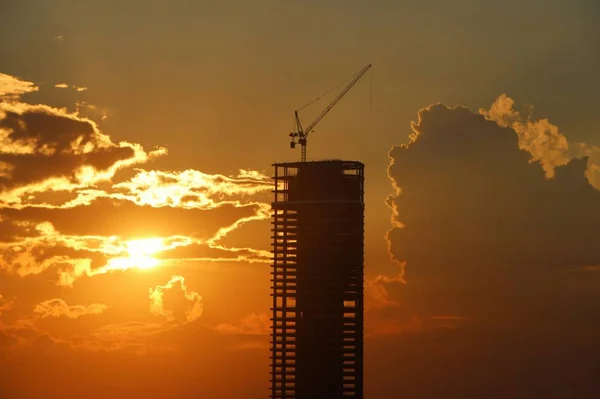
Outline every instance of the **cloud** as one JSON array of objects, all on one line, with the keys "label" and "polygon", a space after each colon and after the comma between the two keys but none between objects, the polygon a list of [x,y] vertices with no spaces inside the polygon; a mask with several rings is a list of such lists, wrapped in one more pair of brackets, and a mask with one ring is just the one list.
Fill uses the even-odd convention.
[{"label": "cloud", "polygon": [[[502,128],[465,108],[435,105],[419,111],[419,122],[413,125],[413,137],[408,145],[396,146],[391,151],[389,173],[392,184],[398,188],[388,201],[393,208],[394,226],[388,237],[396,238],[392,250],[395,259],[409,263],[405,253],[432,256],[436,254],[463,256],[481,253],[510,253],[522,255],[585,253],[596,255],[597,251],[591,239],[600,219],[599,194],[585,179],[586,159],[573,159],[561,167],[553,150],[566,140],[548,140],[548,152],[538,143],[534,149],[519,150],[520,134],[511,128]],[[528,151],[536,152],[535,162],[545,165],[546,180],[530,162]],[[427,162],[428,169],[415,167],[418,162]],[[416,233],[423,234],[421,243],[416,241]],[[403,237],[412,231],[410,242]],[[477,164],[477,168],[469,170],[467,165]],[[424,202],[418,207],[415,203],[418,199]]]},{"label": "cloud", "polygon": [[[82,198],[78,196],[74,205],[69,199],[60,206],[40,206],[16,207],[2,211],[6,219],[16,223],[33,222],[37,224],[47,222],[66,234],[91,235],[172,235],[183,232],[196,232],[198,236],[205,237],[212,236],[224,226],[229,226],[239,219],[267,217],[263,212],[265,205],[261,203],[243,203],[231,202],[217,203],[214,208],[199,209],[164,206],[138,205],[126,199],[113,199],[104,197],[104,192],[90,194],[96,198]],[[88,219],[88,224],[78,223],[81,217]]]},{"label": "cloud", "polygon": [[195,170],[187,170],[179,172],[153,171],[140,170],[136,175],[129,180],[113,185],[114,190],[123,193],[124,197],[139,205],[166,206],[189,208],[198,208],[202,209],[213,208],[219,204],[228,203],[222,199],[238,196],[254,195],[260,193],[268,192],[273,188],[269,178],[257,172],[241,170],[239,175],[235,177],[226,176],[218,174],[211,175]]},{"label": "cloud", "polygon": [[531,162],[540,162],[548,178],[553,177],[556,167],[564,166],[572,159],[576,158],[589,157],[586,174],[591,184],[600,191],[600,147],[588,145],[583,143],[570,144],[564,134],[560,132],[558,127],[545,119],[534,120],[532,114],[534,108],[530,106],[525,115],[514,109],[515,101],[504,94],[496,99],[489,110],[483,109],[478,110],[488,120],[496,122],[499,126],[510,128],[516,132],[519,140],[519,147],[525,150],[531,154]]},{"label": "cloud", "polygon": [[209,241],[198,241],[186,246],[182,246],[169,250],[157,255],[157,258],[169,262],[233,262],[262,263],[271,263],[272,255],[269,251],[263,249],[226,247],[214,244]]},{"label": "cloud", "polygon": [[[83,330],[79,333],[72,329],[59,328],[54,332],[41,326],[41,320],[51,318],[65,318],[76,319],[82,316],[103,314],[108,307],[103,304],[94,304],[86,306],[76,305],[68,305],[62,299],[55,299],[42,302],[34,307],[33,313],[22,315],[10,322],[0,319],[0,356],[9,353],[19,355],[31,349],[36,353],[49,352],[60,353],[70,356],[69,352],[122,352],[143,355],[151,353],[170,352],[182,349],[176,337],[180,336],[188,340],[195,339],[196,335],[184,329],[187,322],[181,323],[176,320],[166,320],[162,322],[130,321],[103,325]],[[4,303],[0,297],[0,304]]]},{"label": "cloud", "polygon": [[86,351],[131,351],[137,354],[142,355],[152,352],[170,352],[175,350],[174,346],[160,342],[159,337],[164,334],[173,329],[173,325],[161,323],[152,323],[136,321],[122,323],[110,324],[95,329],[88,334],[76,336],[71,339],[73,348]]},{"label": "cloud", "polygon": [[68,84],[64,83],[59,83],[54,85],[55,88],[67,88],[71,87],[72,88],[78,92],[80,92],[84,91],[88,89],[87,87],[79,86],[69,86]]},{"label": "cloud", "polygon": [[263,313],[260,314],[252,313],[234,323],[222,323],[215,326],[215,330],[223,334],[258,335],[264,335],[269,333],[270,329],[270,323],[269,316]]},{"label": "cloud", "polygon": [[[32,105],[21,101],[19,95],[37,89],[33,84],[20,83],[20,90],[15,83],[19,79],[10,81],[12,86],[10,100],[0,103],[0,273],[18,284],[52,284],[43,287],[45,298],[56,298],[40,302],[39,298],[27,303],[28,293],[24,291],[17,311],[11,302],[0,297],[0,313],[4,311],[4,320],[0,322],[0,341],[12,348],[24,349],[38,347],[88,351],[122,351],[140,354],[178,350],[177,337],[188,339],[199,326],[196,322],[203,313],[202,296],[188,288],[183,277],[177,274],[164,284],[144,288],[150,299],[147,316],[135,321],[118,319],[128,310],[120,309],[102,317],[86,318],[85,329],[75,322],[71,330],[60,328],[61,324],[83,316],[104,314],[108,306],[101,303],[74,305],[60,298],[63,287],[73,287],[73,294],[90,288],[88,279],[101,275],[116,274],[111,281],[118,281],[118,273],[130,269],[177,268],[186,262],[224,262],[269,263],[271,255],[268,249],[245,244],[244,235],[231,239],[232,233],[249,224],[270,219],[271,178],[262,171],[243,169],[229,175],[204,173],[198,170],[158,170],[145,166],[150,160],[167,154],[163,147],[148,151],[136,143],[120,141],[101,130],[96,120],[105,118],[106,113],[95,106],[82,101],[76,103],[75,112],[43,104]],[[137,281],[171,272],[158,270],[138,275]],[[249,334],[252,325],[249,319],[233,324]],[[56,87],[81,91],[86,88],[59,82]],[[212,328],[207,332],[221,340],[233,339],[220,335]],[[101,325],[107,316],[111,318],[111,324]],[[261,314],[256,321],[266,326]],[[243,344],[256,347],[253,340]]]},{"label": "cloud", "polygon": [[65,317],[73,319],[76,319],[82,316],[91,315],[97,315],[103,313],[107,308],[107,306],[103,304],[93,304],[85,306],[83,305],[68,305],[63,299],[54,299],[50,300],[46,300],[35,306],[34,311],[35,314],[42,318],[53,317],[55,318],[60,317]]},{"label": "cloud", "polygon": [[123,141],[117,144],[112,141],[110,137],[100,132],[95,122],[63,110],[43,105],[0,103],[0,161],[8,165],[10,172],[9,177],[0,178],[0,206],[20,206],[28,195],[48,191],[71,191],[79,188],[88,187],[103,181],[109,181],[119,169],[146,162],[167,152],[163,147],[147,152],[138,144]]},{"label": "cloud", "polygon": [[[90,323],[88,328],[81,330],[61,328],[59,324],[43,324],[44,319],[57,319],[58,323],[64,318],[75,319],[85,316],[103,314],[107,308],[105,304],[77,305],[68,305],[63,299],[55,299],[44,301],[35,306],[30,314],[21,314],[11,321],[0,319],[0,355],[5,354],[4,350],[19,354],[18,350],[28,349],[59,352],[66,354],[65,350],[81,352],[123,352],[141,355],[154,353],[179,351],[186,344],[178,341],[185,339],[188,345],[197,339],[198,328],[193,326],[193,331],[185,328],[202,314],[201,298],[197,293],[187,290],[182,276],[174,276],[165,286],[157,286],[150,297],[150,313],[165,317],[163,322],[135,321],[116,322],[98,326]],[[12,309],[12,302],[5,301],[0,295],[0,316],[3,310]],[[138,317],[145,318],[143,314],[138,313]],[[205,328],[201,331],[210,331]]]},{"label": "cloud", "polygon": [[[42,203],[14,206],[0,211],[0,224],[5,227],[0,234],[0,267],[23,276],[39,274],[50,268],[59,268],[61,285],[71,285],[78,277],[102,274],[137,266],[125,252],[126,242],[137,237],[160,237],[168,245],[160,248],[158,257],[166,262],[200,261],[269,262],[271,253],[262,249],[221,245],[219,241],[248,222],[264,220],[270,218],[270,205],[254,201],[257,195],[267,190],[266,177],[257,172],[243,171],[236,177],[208,175],[193,171],[195,176],[204,176],[197,179],[181,179],[178,173],[176,182],[167,182],[168,190],[174,197],[161,196],[161,182],[150,179],[151,183],[140,183],[146,175],[142,170],[129,183],[136,182],[132,187],[116,182],[119,191],[90,189],[78,191],[75,197],[69,195],[51,205],[45,198]],[[203,201],[194,203],[168,199],[189,194],[196,190],[206,197]],[[36,201],[30,195],[28,202]],[[85,225],[79,222],[86,219]]]},{"label": "cloud", "polygon": [[0,293],[0,315],[2,315],[2,313],[12,308],[14,302],[7,299],[2,295]]},{"label": "cloud", "polygon": [[176,350],[176,346],[161,337],[176,328],[174,324],[158,323],[152,323],[136,321],[103,325],[84,334],[69,335],[65,337],[59,337],[39,327],[36,323],[38,319],[34,318],[23,317],[9,324],[0,324],[0,355],[3,351],[10,351],[14,353],[19,350],[33,349],[39,356],[40,351],[52,351],[66,354],[70,351],[87,352],[114,352],[119,351],[132,352],[141,356],[150,352],[171,352]]},{"label": "cloud", "polygon": [[[366,308],[385,306],[394,306],[399,305],[397,295],[394,295],[394,291],[396,291],[406,284],[404,277],[404,269],[406,262],[399,261],[391,255],[393,263],[397,265],[399,269],[397,274],[392,276],[380,274],[371,279],[367,279],[365,282],[365,302]],[[387,237],[387,233],[385,238],[387,242],[388,248],[391,252],[391,242]]]},{"label": "cloud", "polygon": [[79,100],[75,102],[75,110],[77,114],[83,117],[94,120],[98,120],[103,121],[107,119],[109,115],[109,111],[107,108],[98,106],[84,101]]},{"label": "cloud", "polygon": [[[389,335],[422,333],[425,328],[423,318],[415,314],[411,314],[406,319],[402,319],[395,317],[382,317],[382,315],[378,315],[367,320],[365,324],[365,338],[368,338],[376,336]],[[369,312],[367,315],[372,316],[373,312]]]},{"label": "cloud", "polygon": [[[31,105],[17,100],[0,104],[0,254],[0,268],[23,277],[37,275],[51,269],[57,270],[59,285],[71,286],[80,277],[110,273],[135,267],[143,268],[186,261],[268,262],[271,254],[264,249],[222,243],[222,239],[250,222],[266,220],[271,216],[267,197],[271,190],[271,179],[262,172],[244,169],[233,175],[210,174],[195,170],[171,171],[138,169],[122,176],[127,178],[114,181],[117,171],[134,167],[167,153],[163,147],[148,152],[136,143],[118,142],[102,132],[92,119],[47,105]],[[152,254],[133,256],[128,252],[127,243],[137,239],[156,239],[165,244]],[[60,82],[57,87],[69,86]]]},{"label": "cloud", "polygon": [[567,271],[576,272],[600,272],[600,264],[596,265],[584,265],[567,269]]},{"label": "cloud", "polygon": [[[9,318],[2,315],[2,306],[0,306],[0,336],[0,363],[5,360],[1,358],[16,350],[23,349],[32,350],[40,354],[47,353],[51,351],[59,351],[70,347],[70,343],[66,339],[59,338],[37,325],[39,318],[33,315],[19,315],[15,308],[12,313],[16,313],[18,317]],[[4,310],[12,309],[14,303],[12,300]],[[0,305],[2,304],[2,299],[0,296]]]},{"label": "cloud", "polygon": [[[238,207],[252,205],[260,206],[263,214],[267,214],[268,210],[262,209],[266,204],[257,200],[271,190],[272,186],[262,180],[219,175],[211,175],[193,170],[181,172],[166,172],[139,170],[137,174],[129,180],[112,184],[109,188],[99,189],[97,183],[105,182],[101,178],[84,185],[66,185],[61,188],[40,185],[37,191],[31,191],[26,197],[22,196],[18,202],[0,204],[0,207],[19,209],[27,206],[39,208],[71,208],[83,205],[89,205],[100,199],[111,199],[117,202],[128,201],[140,206],[181,208],[186,209],[212,209],[227,205]],[[14,165],[4,161],[0,166],[0,177],[4,176],[8,182],[14,178]],[[63,190],[62,195],[55,194],[53,199],[50,193]],[[166,175],[178,175],[171,179],[164,177]],[[130,166],[125,164],[123,168]]]},{"label": "cloud", "polygon": [[[176,263],[184,261],[207,261],[256,262],[268,263],[272,256],[267,250],[250,248],[228,247],[219,244],[219,240],[235,229],[250,221],[268,218],[264,204],[244,206],[223,205],[213,210],[198,210],[166,207],[156,208],[136,205],[128,202],[122,203],[118,206],[105,206],[96,201],[92,206],[63,209],[29,208],[4,211],[5,219],[0,221],[0,226],[4,227],[0,236],[0,268],[24,277],[39,274],[52,268],[58,271],[60,285],[71,286],[78,277],[93,276],[135,268],[146,268],[168,263]],[[130,244],[139,238],[158,241],[160,245],[153,245],[153,253],[144,255],[132,255]],[[81,224],[79,220],[87,220],[87,224]]]},{"label": "cloud", "polygon": [[269,343],[268,339],[270,331],[270,317],[264,313],[252,313],[232,323],[220,323],[213,327],[213,330],[229,341],[235,350],[258,350],[265,351],[269,350]]},{"label": "cloud", "polygon": [[4,100],[13,101],[19,98],[23,94],[38,91],[39,89],[34,83],[26,81],[10,75],[0,73],[0,103]]},{"label": "cloud", "polygon": [[154,315],[163,316],[169,321],[176,321],[182,323],[187,323],[195,321],[202,315],[203,309],[202,297],[196,291],[188,291],[183,276],[175,275],[164,285],[159,285],[154,288],[150,288],[149,292],[150,300],[150,310]]},{"label": "cloud", "polygon": [[[518,385],[511,388],[536,392],[549,372],[562,377],[555,382],[557,391],[577,385],[577,376],[594,374],[592,361],[580,360],[583,346],[592,352],[600,350],[595,338],[600,332],[600,325],[594,316],[600,312],[600,281],[588,273],[565,273],[570,269],[600,264],[598,229],[600,225],[600,192],[589,178],[590,159],[573,156],[573,149],[564,135],[548,121],[540,122],[529,118],[514,120],[506,98],[501,97],[489,113],[475,113],[465,108],[435,104],[420,110],[407,144],[395,146],[391,151],[388,172],[394,192],[388,200],[393,216],[393,227],[387,235],[391,256],[405,267],[399,277],[387,278],[383,276],[373,281],[388,302],[366,312],[366,324],[386,323],[387,332],[399,333],[411,328],[417,333],[406,339],[411,358],[416,373],[428,373],[428,385],[445,385],[446,396],[483,397],[494,391],[493,397],[513,396],[516,391],[488,389],[518,378]],[[471,381],[468,393],[449,381],[460,377],[456,368]],[[401,362],[389,362],[390,373],[408,373]],[[406,390],[418,390],[420,382],[412,380]],[[449,365],[433,369],[429,365],[433,362]],[[435,328],[422,329],[424,320]],[[568,363],[571,371],[563,370]],[[408,284],[399,283],[400,277]]]}]

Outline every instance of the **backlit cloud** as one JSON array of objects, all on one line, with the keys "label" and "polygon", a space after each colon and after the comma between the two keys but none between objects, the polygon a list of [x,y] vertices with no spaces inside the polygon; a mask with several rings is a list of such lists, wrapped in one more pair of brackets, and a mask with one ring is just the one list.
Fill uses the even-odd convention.
[{"label": "backlit cloud", "polygon": [[[209,224],[193,214],[186,216],[191,210],[167,208],[159,208],[153,212],[148,212],[148,218],[138,218],[133,208],[123,214],[131,220],[151,220],[161,226],[161,210],[167,210],[174,215],[184,212],[177,223],[169,223],[170,219],[165,217],[164,222],[168,228],[151,229],[143,223],[136,223],[138,228],[131,230],[120,230],[113,227],[122,222],[117,216],[112,221],[105,209],[101,214],[102,220],[95,221],[94,217],[86,216],[88,212],[82,212],[81,217],[87,217],[89,225],[83,226],[78,223],[79,218],[61,216],[58,210],[37,210],[56,217],[57,226],[47,221],[36,222],[35,213],[27,213],[28,219],[6,220],[0,222],[5,228],[4,242],[0,241],[0,268],[24,277],[39,274],[53,268],[58,275],[58,284],[71,286],[78,277],[100,275],[133,268],[146,269],[165,263],[190,261],[270,262],[271,253],[263,249],[230,247],[219,244],[219,240],[248,221],[267,219],[269,214],[261,213],[265,207],[233,208],[245,212],[248,216],[232,214],[227,217],[220,216]],[[146,237],[154,231],[157,235],[153,238],[136,238],[136,232],[144,233]],[[24,210],[20,210],[15,213],[7,212],[12,217],[19,216]],[[192,233],[188,235],[174,234],[178,231]],[[197,226],[203,226],[204,232],[197,232]],[[88,215],[95,215],[93,206]],[[76,210],[62,210],[71,213]]]},{"label": "backlit cloud", "polygon": [[[367,279],[365,282],[365,305],[367,308],[385,306],[394,306],[399,305],[397,297],[393,292],[401,289],[402,286],[406,284],[404,277],[404,268],[407,262],[402,262],[398,260],[392,255],[392,260],[398,267],[398,273],[395,275],[378,275],[371,279]],[[388,249],[391,249],[391,241],[388,241]]]},{"label": "backlit cloud", "polygon": [[573,144],[568,142],[567,137],[554,125],[546,118],[535,120],[532,115],[533,107],[529,107],[528,112],[524,114],[514,109],[515,101],[504,94],[496,99],[489,110],[483,109],[478,110],[488,120],[496,122],[499,126],[510,128],[516,132],[519,139],[519,147],[531,153],[531,162],[538,162],[542,165],[547,177],[553,177],[556,167],[566,165],[572,158],[590,157],[586,174],[591,183],[600,191],[600,148],[582,143]]},{"label": "backlit cloud", "polygon": [[270,321],[269,316],[263,313],[260,314],[252,313],[234,323],[222,323],[215,326],[215,330],[224,334],[239,334],[262,335],[268,334],[270,330]]},{"label": "backlit cloud", "polygon": [[189,245],[176,248],[157,254],[157,258],[165,262],[177,263],[180,262],[245,262],[250,264],[255,263],[260,263],[271,264],[272,256],[269,251],[262,249],[246,248],[228,247],[212,244],[209,242],[199,241]]},{"label": "backlit cloud", "polygon": [[68,305],[63,299],[54,299],[50,300],[46,300],[35,306],[34,311],[35,314],[42,318],[53,317],[65,317],[73,319],[76,319],[82,316],[91,315],[97,315],[103,313],[107,308],[107,306],[103,304],[93,304],[85,306],[83,305]]},{"label": "backlit cloud", "polygon": [[87,87],[79,86],[69,86],[68,84],[64,83],[59,83],[54,85],[55,88],[68,88],[70,87],[78,92],[81,92],[87,90]]},{"label": "backlit cloud", "polygon": [[147,152],[140,145],[123,141],[117,144],[112,141],[110,137],[100,132],[96,123],[89,119],[82,118],[63,109],[58,109],[43,105],[31,105],[23,103],[0,103],[0,160],[6,165],[3,170],[10,170],[9,177],[0,178],[0,207],[23,205],[28,195],[48,191],[68,191],[91,186],[103,181],[108,181],[113,177],[117,170],[146,162],[152,158],[167,153],[163,147]]},{"label": "backlit cloud", "polygon": [[164,285],[159,285],[149,290],[150,301],[150,309],[153,314],[163,316],[169,321],[175,321],[183,323],[196,321],[202,315],[203,309],[202,297],[195,291],[188,290],[185,284],[185,279],[181,276],[175,275]]},{"label": "backlit cloud", "polygon": [[37,350],[45,350],[49,348],[56,350],[70,347],[69,342],[63,339],[54,336],[36,325],[35,320],[32,318],[23,317],[16,320],[10,323],[3,323],[0,319],[0,355],[5,354],[7,351],[20,348],[25,348]]},{"label": "backlit cloud", "polygon": [[22,94],[33,92],[39,90],[37,86],[34,83],[26,81],[10,75],[0,73],[0,103],[4,100],[8,100],[10,101],[18,99]]},{"label": "backlit cloud", "polygon": [[[18,94],[38,89],[32,84],[15,78],[6,78],[4,87],[12,87],[13,101],[0,103],[0,250],[0,269],[24,277],[38,275],[52,269],[58,285],[71,286],[81,277],[91,277],[135,268],[146,269],[183,262],[268,262],[271,254],[265,249],[222,244],[221,239],[248,223],[269,219],[270,207],[265,201],[271,189],[270,178],[259,171],[241,169],[237,175],[207,174],[197,170],[169,171],[138,169],[125,180],[113,181],[117,171],[139,165],[166,154],[164,147],[147,152],[138,144],[115,140],[101,131],[96,122],[79,114],[41,104],[33,105],[18,101]],[[149,241],[148,249],[141,249],[135,244]],[[63,89],[68,84],[60,83],[55,86]]]},{"label": "backlit cloud", "polygon": [[70,341],[74,349],[93,352],[100,351],[112,352],[113,351],[130,351],[139,355],[143,355],[149,352],[168,352],[174,350],[174,345],[161,344],[157,341],[160,336],[173,329],[172,325],[161,323],[152,323],[136,321],[131,322],[105,325],[94,330],[87,334],[73,337]]},{"label": "backlit cloud", "polygon": [[[187,334],[185,328],[196,328],[204,309],[203,299],[175,269],[210,263],[268,264],[272,258],[265,241],[264,248],[246,242],[244,234],[233,234],[249,224],[266,223],[270,216],[271,179],[260,171],[244,169],[232,174],[211,174],[196,170],[161,170],[145,165],[154,159],[168,154],[165,148],[147,150],[137,143],[121,141],[101,130],[96,120],[105,118],[105,112],[83,101],[76,103],[74,112],[44,104],[33,105],[21,101],[20,95],[38,89],[34,84],[15,79],[6,79],[4,87],[11,87],[10,93],[0,105],[0,273],[18,284],[44,284],[49,300],[30,303],[0,297],[0,338],[7,346],[21,350],[34,347],[66,351],[97,351],[146,353],[178,350],[172,337]],[[133,286],[145,280],[154,281],[143,289],[142,312],[137,320],[117,319],[130,310],[111,303],[122,299],[116,294],[74,303],[70,297],[90,288],[92,280],[101,284],[107,281],[125,281]],[[266,315],[251,315],[227,328],[224,323],[219,330],[263,336],[267,324]],[[86,328],[73,321],[73,330],[62,329],[60,324],[84,317]],[[54,87],[81,91],[86,88],[60,82]],[[164,284],[157,284],[155,279],[166,274],[172,277]],[[226,339],[210,328],[212,336]],[[111,324],[101,324],[110,317]]]},{"label": "backlit cloud", "polygon": [[8,310],[12,307],[13,303],[13,301],[10,301],[0,294],[0,315],[4,312]]},{"label": "backlit cloud", "polygon": [[[424,364],[441,364],[439,359],[460,359],[459,366],[443,367],[427,376],[432,385],[442,385],[467,375],[490,386],[499,386],[518,375],[524,391],[538,392],[549,372],[562,376],[557,387],[563,392],[576,384],[579,375],[592,375],[596,363],[591,354],[600,351],[596,338],[600,328],[594,316],[600,312],[600,280],[591,277],[591,272],[572,272],[600,262],[598,235],[600,220],[600,192],[589,177],[590,162],[576,154],[564,135],[548,121],[538,121],[513,113],[511,100],[502,95],[489,112],[475,113],[463,107],[448,107],[439,103],[420,110],[407,145],[396,145],[390,152],[389,174],[394,191],[388,201],[393,213],[393,227],[387,236],[392,257],[406,266],[399,277],[379,277],[372,282],[386,305],[369,309],[367,319],[373,329],[390,333],[419,332],[406,339],[412,357]],[[388,366],[395,374],[405,375],[410,367],[399,363]],[[465,396],[461,389],[446,384],[447,396]],[[469,397],[482,397],[489,389],[474,387]],[[420,372],[432,369],[422,365]],[[400,277],[409,284],[399,284]],[[405,389],[414,388],[410,381]]]},{"label": "backlit cloud", "polygon": [[[558,203],[558,197],[551,197],[552,193],[563,197],[571,189],[577,188],[573,193],[577,201],[583,201],[582,206],[589,211],[589,220],[572,219],[583,223],[577,228],[591,234],[598,217],[596,198],[599,194],[590,186],[582,185],[582,178],[596,165],[577,162],[575,158],[566,155],[569,149],[566,137],[558,132],[558,128],[546,120],[534,121],[529,118],[523,122],[519,113],[512,110],[514,102],[504,95],[499,97],[489,111],[481,111],[485,120],[465,108],[434,105],[420,111],[408,144],[394,147],[390,153],[389,173],[394,192],[388,199],[388,204],[392,210],[392,229],[390,234],[401,234],[409,222],[413,224],[431,214],[413,210],[404,217],[401,213],[404,193],[407,189],[406,181],[413,185],[414,177],[406,173],[402,174],[395,173],[418,156],[419,149],[428,146],[424,151],[437,151],[444,156],[434,164],[444,162],[444,168],[436,169],[443,174],[449,166],[457,168],[458,158],[465,158],[465,162],[472,161],[491,169],[488,176],[482,171],[472,171],[471,175],[481,181],[480,186],[464,183],[449,187],[445,197],[450,198],[445,206],[453,208],[451,213],[438,215],[441,221],[449,219],[460,233],[460,220],[456,210],[460,210],[463,216],[466,211],[459,207],[471,203],[477,208],[471,208],[472,214],[486,206],[496,214],[505,207],[515,202],[514,196],[507,189],[519,190],[522,186],[541,187],[534,194],[530,189],[518,194],[524,200],[516,210],[524,211],[535,198],[543,198],[548,205],[524,215],[530,218],[543,211],[548,217],[545,225],[562,212],[580,214],[576,209],[562,209],[566,204]],[[527,161],[523,162],[524,153],[518,147],[532,155],[531,162],[540,162],[547,178],[555,177],[555,172],[561,175],[547,183],[540,181],[534,166],[526,167]],[[473,192],[476,186],[480,192],[485,189],[493,193],[503,188],[502,194],[494,197],[487,193],[482,197],[469,196],[468,202],[451,199],[448,194]],[[383,284],[399,281],[403,274],[403,270],[399,277],[380,276],[379,281]],[[442,250],[450,252],[451,244],[457,237],[454,233],[449,236]],[[394,255],[399,253],[397,249],[391,252],[393,259],[403,265],[406,259]],[[494,129],[485,119],[495,121],[501,128]],[[510,173],[515,170],[525,170],[517,178]],[[428,226],[432,232],[438,231],[446,225],[440,225],[435,228]],[[591,153],[597,147],[583,144]],[[447,187],[441,180],[434,188]],[[509,195],[514,199],[503,202],[503,198]],[[472,231],[471,239],[476,240],[477,234]],[[544,234],[548,235],[555,232],[553,228]],[[492,217],[487,213],[481,213],[487,218]],[[429,189],[429,183],[420,190]],[[477,151],[470,149],[477,146]]]},{"label": "backlit cloud", "polygon": [[257,194],[270,191],[272,187],[268,177],[256,172],[249,173],[248,171],[241,170],[239,175],[235,177],[220,175],[212,175],[193,170],[187,170],[179,172],[147,171],[142,170],[130,180],[116,184],[113,187],[116,191],[122,193],[123,197],[130,200],[138,205],[167,206],[190,208],[212,208],[223,202],[224,198]]}]

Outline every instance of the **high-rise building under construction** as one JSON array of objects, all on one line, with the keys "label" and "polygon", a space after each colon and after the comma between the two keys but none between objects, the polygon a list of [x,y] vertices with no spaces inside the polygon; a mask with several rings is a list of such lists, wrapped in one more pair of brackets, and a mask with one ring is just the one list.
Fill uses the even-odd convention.
[{"label": "high-rise building under construction", "polygon": [[363,343],[364,173],[364,166],[361,162],[332,160],[328,161],[283,163],[275,164],[275,184],[273,208],[273,250],[272,281],[271,398],[310,399],[363,398]]}]

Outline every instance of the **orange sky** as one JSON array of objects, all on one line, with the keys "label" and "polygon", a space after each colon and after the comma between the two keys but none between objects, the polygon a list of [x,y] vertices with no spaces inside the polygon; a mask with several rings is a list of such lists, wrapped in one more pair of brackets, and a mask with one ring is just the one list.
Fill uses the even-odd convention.
[{"label": "orange sky", "polygon": [[[335,158],[356,159],[366,163],[365,396],[371,398],[594,397],[600,390],[596,380],[600,305],[600,150],[593,116],[584,116],[555,77],[579,73],[581,80],[573,80],[584,100],[598,84],[585,65],[573,71],[556,66],[545,81],[532,72],[537,59],[526,51],[526,43],[516,43],[514,58],[523,61],[500,80],[502,65],[488,69],[448,61],[444,73],[435,73],[429,62],[440,65],[444,38],[426,31],[419,40],[407,38],[410,26],[400,27],[401,11],[387,1],[368,9],[348,4],[347,17],[359,29],[335,19],[335,1],[299,11],[287,4],[248,7],[236,2],[238,14],[214,4],[201,10],[182,1],[168,10],[153,0],[141,8],[62,2],[4,6],[22,35],[0,41],[0,67],[0,398],[200,397],[260,399],[268,394],[268,366],[271,163],[300,157],[287,147],[293,109],[330,88],[370,61],[375,66],[310,135],[309,159]],[[537,35],[538,57],[551,58],[575,43],[590,52],[586,65],[595,64],[598,54],[584,16],[598,9],[582,1],[571,7],[558,1],[545,11],[555,30],[529,26]],[[428,13],[429,23],[438,22],[454,32],[444,51],[479,55],[492,66],[493,54],[440,14]],[[280,18],[295,10],[310,19],[319,32],[274,38],[277,28],[290,29]],[[302,113],[304,126],[325,106],[331,95]],[[464,1],[447,18],[469,18],[469,1]],[[285,40],[290,39],[308,67],[300,69]],[[549,119],[537,116],[527,101],[538,99]],[[417,4],[405,5],[414,16],[428,12]],[[511,41],[493,33],[499,52]],[[204,32],[191,53],[189,35]],[[248,29],[244,12],[253,17],[258,27]],[[207,40],[207,33],[220,32],[219,41]],[[522,26],[521,15],[511,22],[513,28]],[[470,32],[486,31],[478,21]],[[97,15],[86,24],[76,17]],[[528,80],[513,70],[531,72]],[[560,95],[550,98],[550,83]],[[513,88],[519,99],[503,94]],[[350,38],[351,31],[370,34]]]}]

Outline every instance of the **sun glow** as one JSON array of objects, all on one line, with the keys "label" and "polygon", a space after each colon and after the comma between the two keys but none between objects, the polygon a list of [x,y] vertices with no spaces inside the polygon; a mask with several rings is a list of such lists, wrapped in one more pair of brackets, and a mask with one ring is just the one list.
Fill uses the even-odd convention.
[{"label": "sun glow", "polygon": [[128,258],[121,258],[131,266],[129,267],[137,267],[141,269],[149,269],[158,266],[160,261],[151,256],[163,250],[164,244],[162,238],[150,238],[146,239],[132,240],[127,242],[127,252],[129,256]]},{"label": "sun glow", "polygon": [[161,238],[150,238],[148,239],[142,239],[127,241],[125,250],[128,256],[122,257],[117,257],[109,259],[107,267],[108,270],[126,270],[131,268],[148,269],[154,268],[160,264],[160,261],[152,256],[153,255],[165,249],[163,239]]}]

